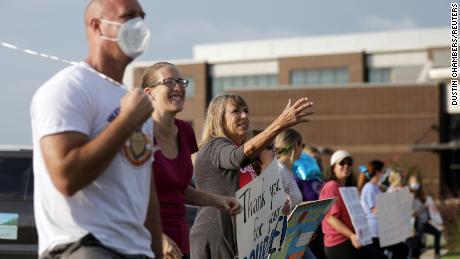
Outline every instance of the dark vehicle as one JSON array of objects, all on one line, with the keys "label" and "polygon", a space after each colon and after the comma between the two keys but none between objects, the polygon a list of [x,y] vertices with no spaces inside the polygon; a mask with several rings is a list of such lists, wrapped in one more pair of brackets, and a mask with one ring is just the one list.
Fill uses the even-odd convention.
[{"label": "dark vehicle", "polygon": [[[0,146],[0,259],[25,259],[38,258],[38,237],[35,224],[33,208],[33,177],[32,148],[25,146]],[[189,227],[193,226],[194,219],[197,211],[196,207],[187,206],[187,219]]]},{"label": "dark vehicle", "polygon": [[32,159],[32,147],[8,146],[0,146],[0,258],[18,259],[37,258],[38,240],[33,211],[33,182]]}]

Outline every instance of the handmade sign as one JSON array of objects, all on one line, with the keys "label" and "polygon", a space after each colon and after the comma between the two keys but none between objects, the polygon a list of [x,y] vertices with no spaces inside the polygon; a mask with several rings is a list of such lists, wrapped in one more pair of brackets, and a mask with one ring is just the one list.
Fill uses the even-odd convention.
[{"label": "handmade sign", "polygon": [[297,205],[288,218],[288,225],[284,242],[281,250],[271,255],[270,254],[270,259],[286,259],[303,258],[306,246],[310,241],[318,226],[334,202],[335,202],[335,198],[307,202]]},{"label": "handmade sign", "polygon": [[411,219],[413,196],[407,187],[394,192],[386,193],[381,193],[376,196],[376,200],[377,218],[379,241],[381,247],[384,247],[396,244],[405,241],[408,237],[412,236]]},{"label": "handmade sign", "polygon": [[269,254],[278,250],[282,245],[287,225],[287,217],[281,212],[286,199],[276,158],[262,173],[248,184],[236,192],[236,196],[243,208],[242,212],[236,216],[238,253],[240,259],[267,258]]},{"label": "handmade sign", "polygon": [[356,187],[340,187],[339,190],[346,207],[351,219],[356,234],[359,240],[363,246],[367,245],[372,243],[372,238],[370,230],[364,210],[360,202],[360,198]]}]

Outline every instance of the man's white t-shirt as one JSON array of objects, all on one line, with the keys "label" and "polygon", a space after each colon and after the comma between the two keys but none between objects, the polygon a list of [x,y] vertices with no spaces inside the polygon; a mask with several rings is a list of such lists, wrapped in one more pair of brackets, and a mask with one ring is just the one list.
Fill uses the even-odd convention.
[{"label": "man's white t-shirt", "polygon": [[66,197],[58,191],[52,182],[44,162],[40,145],[40,139],[48,135],[65,132],[77,132],[87,135],[91,140],[100,134],[119,113],[121,97],[126,94],[126,89],[116,85],[92,71],[88,64],[81,62],[59,72],[36,91],[31,104],[31,113],[34,154],[33,162],[35,179],[34,202],[35,218],[39,236],[39,255],[58,245],[76,241],[90,232],[105,245],[123,254],[143,254],[153,258],[150,233],[144,226],[149,202],[152,155],[153,125],[152,120],[148,120],[143,127],[132,135],[107,168],[96,180],[71,197]]}]

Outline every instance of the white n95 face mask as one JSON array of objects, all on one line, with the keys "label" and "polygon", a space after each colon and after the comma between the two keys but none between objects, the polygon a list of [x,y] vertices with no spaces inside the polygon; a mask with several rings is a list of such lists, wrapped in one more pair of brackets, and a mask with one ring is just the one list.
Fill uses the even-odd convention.
[{"label": "white n95 face mask", "polygon": [[113,41],[117,42],[120,48],[124,54],[134,59],[143,53],[147,48],[149,44],[150,36],[150,32],[145,22],[141,17],[137,17],[129,20],[123,23],[116,22],[103,19],[100,19],[101,22],[113,25],[120,26],[118,33],[117,38],[113,38],[105,36],[101,36],[102,39]]},{"label": "white n95 face mask", "polygon": [[420,184],[417,182],[413,182],[409,184],[410,189],[415,190],[413,191],[417,191],[420,187]]}]

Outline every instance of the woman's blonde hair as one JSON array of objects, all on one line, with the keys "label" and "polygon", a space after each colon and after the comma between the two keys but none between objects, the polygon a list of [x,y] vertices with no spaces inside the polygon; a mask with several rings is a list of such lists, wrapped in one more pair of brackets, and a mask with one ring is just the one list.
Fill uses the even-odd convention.
[{"label": "woman's blonde hair", "polygon": [[276,156],[279,159],[285,159],[287,158],[291,165],[294,161],[294,149],[296,145],[300,145],[302,142],[302,137],[300,133],[294,129],[290,128],[287,129],[278,134],[274,141],[274,145]]},{"label": "woman's blonde hair", "polygon": [[158,82],[159,78],[157,71],[162,68],[165,67],[170,67],[177,68],[174,64],[166,62],[158,62],[154,64],[145,69],[142,77],[142,81],[141,85],[142,89],[144,89],[153,85]]},{"label": "woman's blonde hair", "polygon": [[225,132],[225,119],[226,107],[228,103],[229,103],[237,107],[247,107],[246,103],[242,97],[236,94],[231,93],[215,96],[211,101],[207,110],[204,125],[202,136],[200,143],[200,147],[211,140],[215,138],[220,137],[228,138]]},{"label": "woman's blonde hair", "polygon": [[394,186],[398,187],[402,186],[402,179],[401,175],[398,171],[394,170],[392,170],[389,175],[388,179],[390,184],[390,186]]}]

